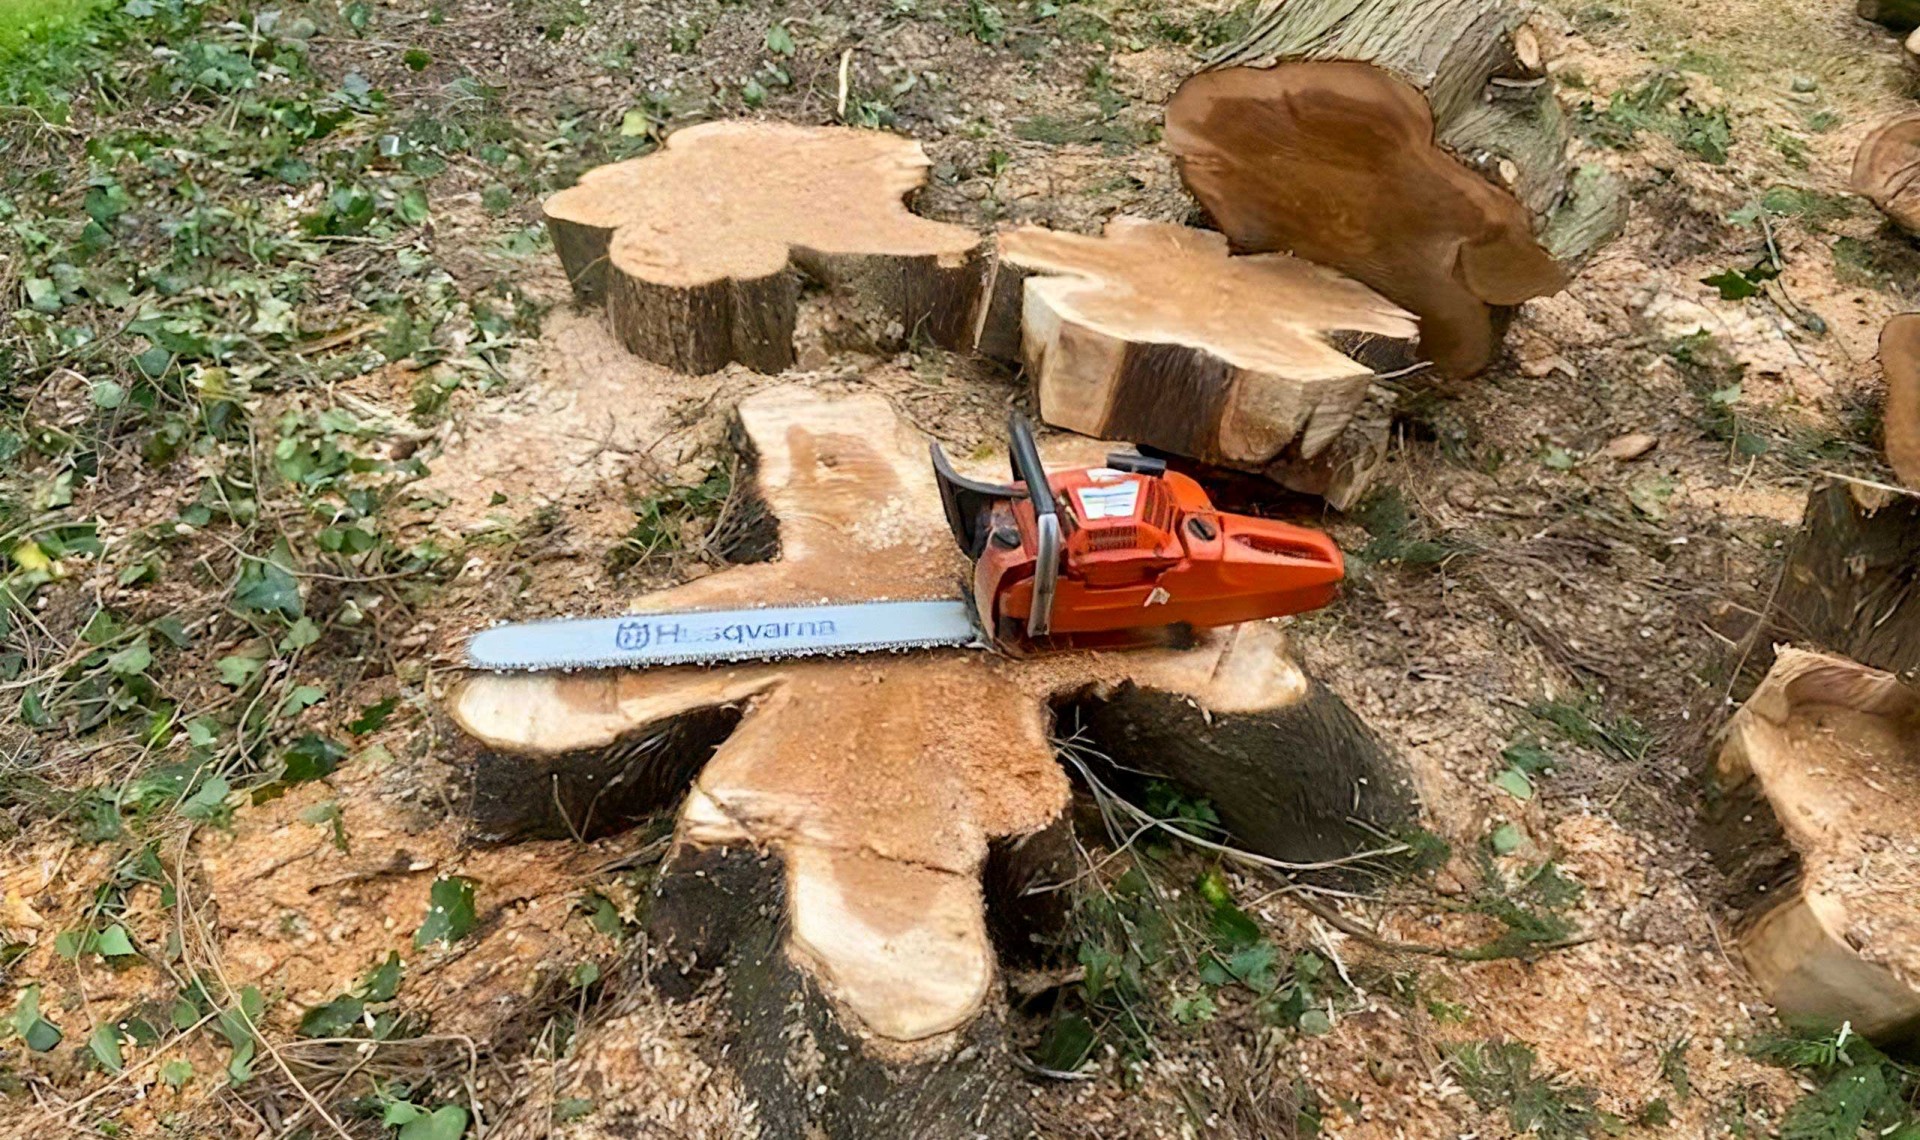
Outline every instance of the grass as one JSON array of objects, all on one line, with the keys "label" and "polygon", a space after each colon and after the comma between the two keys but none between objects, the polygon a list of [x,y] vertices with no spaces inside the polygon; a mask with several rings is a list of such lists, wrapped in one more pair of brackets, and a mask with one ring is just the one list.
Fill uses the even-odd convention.
[{"label": "grass", "polygon": [[1734,141],[1731,121],[1724,107],[1702,107],[1686,97],[1687,82],[1678,71],[1664,70],[1649,74],[1636,83],[1615,93],[1602,108],[1586,100],[1575,110],[1576,127],[1594,143],[1616,149],[1630,148],[1642,132],[1654,132],[1665,136],[1683,150],[1714,166],[1727,163]]},{"label": "grass", "polygon": [[80,25],[102,4],[103,0],[0,0],[0,58]]}]

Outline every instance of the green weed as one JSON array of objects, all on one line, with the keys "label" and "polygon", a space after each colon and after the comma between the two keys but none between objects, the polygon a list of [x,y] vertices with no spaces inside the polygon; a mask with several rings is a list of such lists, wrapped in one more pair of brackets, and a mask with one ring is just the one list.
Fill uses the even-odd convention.
[{"label": "green weed", "polygon": [[1782,1119],[1778,1135],[1784,1140],[1853,1140],[1862,1135],[1907,1140],[1920,1136],[1920,1067],[1892,1059],[1843,1025],[1838,1031],[1811,1030],[1765,1037],[1750,1046],[1755,1056],[1794,1070],[1814,1083],[1815,1088],[1794,1104]]},{"label": "green weed", "polygon": [[1452,539],[1427,537],[1430,528],[1415,516],[1405,497],[1398,488],[1387,486],[1376,492],[1355,509],[1354,518],[1369,534],[1371,541],[1355,555],[1360,561],[1374,565],[1434,566],[1467,551],[1468,547]]},{"label": "green weed", "polygon": [[1520,1041],[1489,1040],[1451,1047],[1447,1052],[1461,1086],[1482,1109],[1503,1108],[1513,1129],[1518,1133],[1535,1135],[1544,1140],[1584,1140],[1617,1132],[1619,1119],[1597,1108],[1598,1090],[1536,1071],[1537,1057],[1532,1048]]},{"label": "green weed", "polygon": [[1686,98],[1686,79],[1675,71],[1659,71],[1614,94],[1603,109],[1589,101],[1582,103],[1575,113],[1575,123],[1589,139],[1604,146],[1622,150],[1632,145],[1637,135],[1647,131],[1665,135],[1683,150],[1717,166],[1727,162],[1733,142],[1732,125],[1724,108],[1705,108]]}]

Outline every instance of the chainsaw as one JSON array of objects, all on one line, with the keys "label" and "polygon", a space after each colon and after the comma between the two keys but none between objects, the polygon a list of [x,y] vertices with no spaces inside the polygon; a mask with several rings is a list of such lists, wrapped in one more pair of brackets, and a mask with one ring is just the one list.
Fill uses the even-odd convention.
[{"label": "chainsaw", "polygon": [[993,648],[1017,656],[1050,649],[1176,644],[1196,630],[1313,610],[1331,601],[1343,576],[1342,555],[1330,537],[1311,529],[1217,510],[1200,484],[1155,458],[1133,453],[1110,454],[1103,466],[1047,473],[1026,420],[1015,412],[1009,422],[1013,484],[989,483],[960,476],[936,442],[931,457],[947,521],[974,570],[964,598],[636,614],[602,619],[567,619],[502,625],[482,631],[468,641],[468,664],[476,669],[525,670],[643,667],[941,647]]}]

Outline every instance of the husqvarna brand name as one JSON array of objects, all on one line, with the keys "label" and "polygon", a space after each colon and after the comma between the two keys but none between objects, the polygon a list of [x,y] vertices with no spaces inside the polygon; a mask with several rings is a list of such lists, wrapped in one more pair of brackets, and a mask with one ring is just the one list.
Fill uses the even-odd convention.
[{"label": "husqvarna brand name", "polygon": [[751,644],[766,641],[833,637],[836,632],[833,620],[797,621],[737,622],[708,626],[675,621],[630,620],[621,623],[616,630],[616,646],[623,651],[637,651],[653,646],[684,646],[713,643]]}]

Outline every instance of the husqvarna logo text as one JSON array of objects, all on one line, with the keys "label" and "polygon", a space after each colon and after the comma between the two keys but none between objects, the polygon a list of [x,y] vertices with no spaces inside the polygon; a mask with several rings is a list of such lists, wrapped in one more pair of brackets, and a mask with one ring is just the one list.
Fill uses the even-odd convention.
[{"label": "husqvarna logo text", "polygon": [[619,649],[626,651],[637,651],[645,648],[651,643],[651,628],[648,623],[639,621],[628,621],[620,623],[616,632],[616,643]]},{"label": "husqvarna logo text", "polygon": [[836,635],[835,624],[832,620],[793,622],[735,622],[705,626],[673,621],[650,622],[634,620],[622,622],[616,629],[616,645],[621,651],[638,652],[656,644],[661,646],[724,642],[743,644],[772,640],[831,638]]}]

